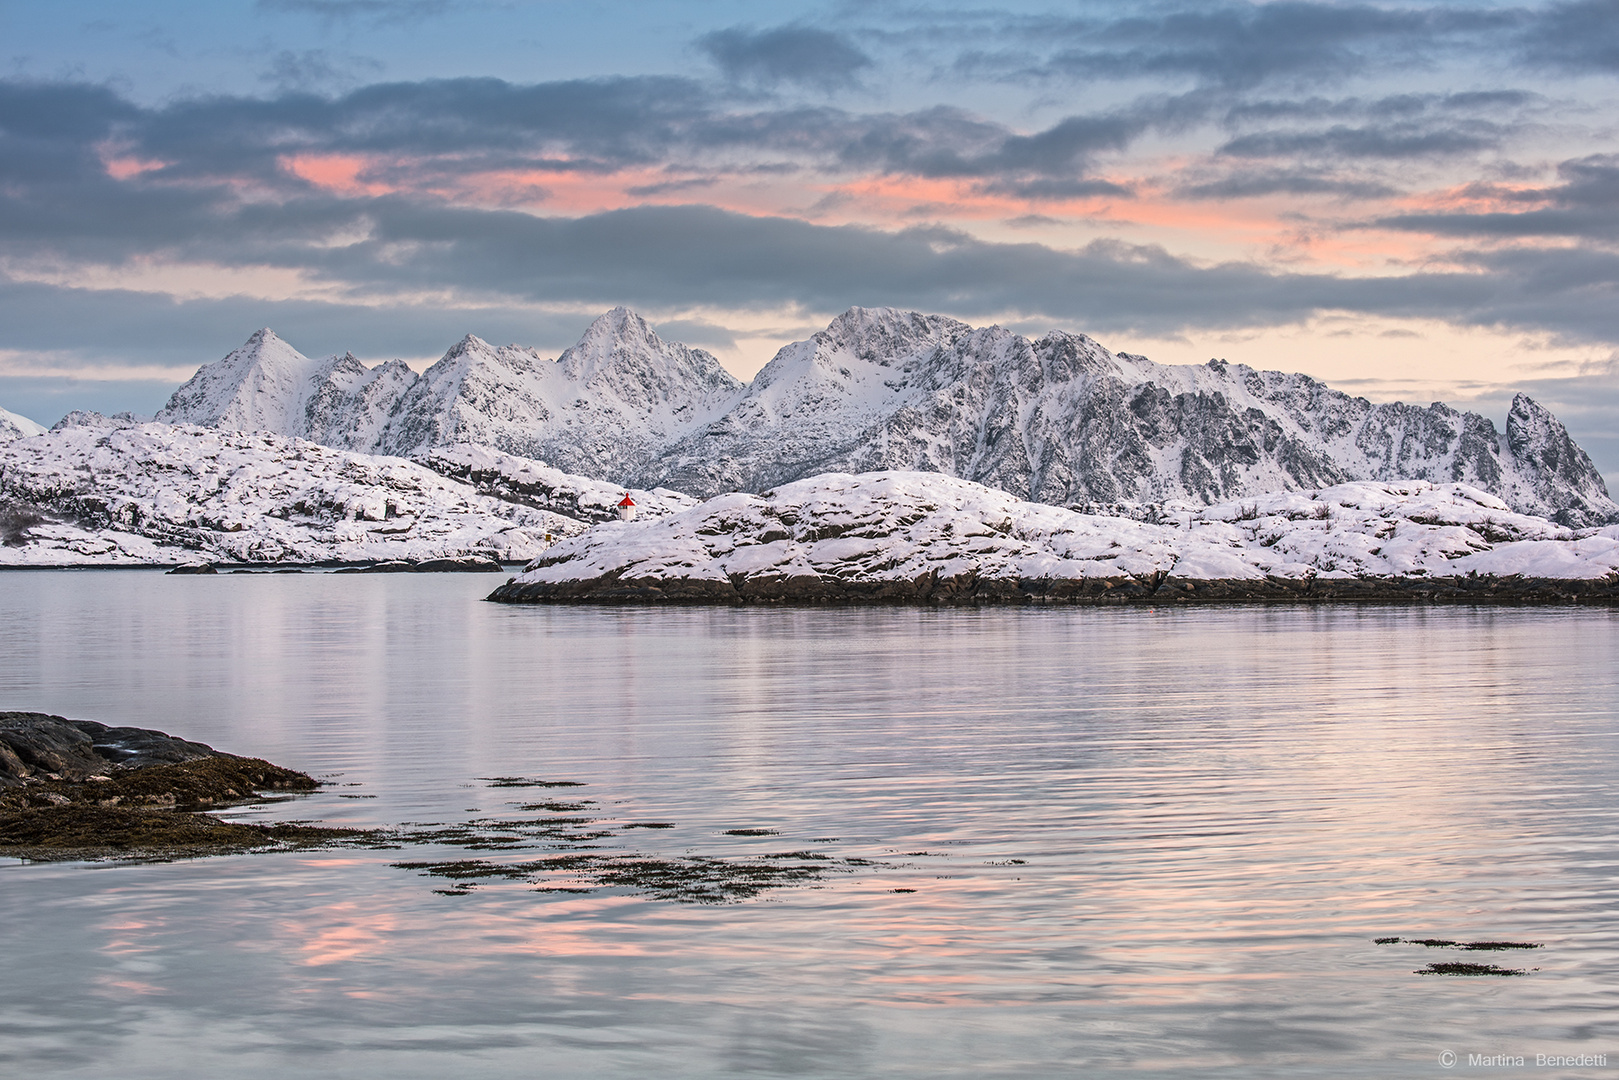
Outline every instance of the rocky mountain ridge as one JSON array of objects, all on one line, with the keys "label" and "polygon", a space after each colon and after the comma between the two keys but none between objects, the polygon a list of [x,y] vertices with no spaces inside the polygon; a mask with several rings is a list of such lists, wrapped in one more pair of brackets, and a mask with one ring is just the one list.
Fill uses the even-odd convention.
[{"label": "rocky mountain ridge", "polygon": [[1523,394],[1515,397],[1503,432],[1488,418],[1444,405],[1372,404],[1303,375],[1255,370],[1240,364],[1166,365],[1108,349],[1085,335],[1054,331],[1035,341],[997,326],[975,328],[945,316],[854,307],[810,339],[787,345],[744,387],[705,352],[662,340],[641,317],[620,307],[596,320],[579,343],[554,361],[517,346],[497,348],[469,335],[420,377],[396,361],[367,371],[350,356],[308,361],[266,330],[183,386],[158,419],[271,430],[362,452],[409,454],[450,443],[476,443],[580,474],[705,497],[731,490],[756,492],[819,473],[904,469],[955,475],[1048,504],[1154,504],[1183,499],[1202,504],[1361,480],[1465,483],[1501,497],[1515,510],[1580,526],[1619,520],[1619,512],[1594,465],[1552,414]]}]

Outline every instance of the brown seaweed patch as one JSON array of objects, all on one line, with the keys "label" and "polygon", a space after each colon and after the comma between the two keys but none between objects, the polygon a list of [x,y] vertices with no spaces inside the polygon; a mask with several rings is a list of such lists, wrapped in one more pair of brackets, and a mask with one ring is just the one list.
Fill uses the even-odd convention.
[{"label": "brown seaweed patch", "polygon": [[670,829],[676,827],[676,823],[670,822],[633,822],[622,825],[621,829],[627,830],[632,829],[646,829],[657,830]]},{"label": "brown seaweed patch", "polygon": [[67,805],[0,814],[0,854],[37,861],[116,859],[166,860],[269,849],[309,849],[345,844],[379,844],[383,837],[372,831],[313,826],[302,823],[254,824],[222,821],[207,814],[161,809]]},{"label": "brown seaweed patch", "polygon": [[326,847],[338,844],[379,845],[383,834],[368,830],[312,826],[305,823],[252,824],[226,821],[190,810],[261,800],[258,791],[314,791],[320,784],[308,775],[257,759],[220,755],[176,763],[111,769],[108,774],[81,780],[44,780],[0,790],[0,854],[37,861],[97,859],[164,860],[259,850]]},{"label": "brown seaweed patch", "polygon": [[1506,977],[1526,975],[1528,972],[1522,969],[1506,969],[1493,964],[1483,964],[1460,962],[1431,963],[1428,967],[1414,971],[1418,975],[1477,976],[1497,976]]},{"label": "brown seaweed patch", "polygon": [[260,791],[307,792],[319,788],[319,782],[306,774],[257,759],[219,755],[177,763],[152,765],[131,769],[111,768],[105,776],[79,780],[42,780],[0,790],[0,811],[17,811],[54,806],[89,805],[108,807],[181,807],[218,806],[251,800]]},{"label": "brown seaweed patch", "polygon": [[546,780],[523,777],[480,777],[476,778],[486,782],[491,788],[566,788],[587,786],[584,782]]},{"label": "brown seaweed patch", "polygon": [[1493,941],[1464,943],[1460,948],[1470,951],[1497,951],[1535,949],[1542,948],[1542,944],[1532,943]]},{"label": "brown seaweed patch", "polygon": [[780,835],[777,830],[758,828],[739,828],[735,829],[724,830],[723,835],[754,837]]},{"label": "brown seaweed patch", "polygon": [[1375,944],[1385,944],[1404,943],[1433,948],[1455,948],[1467,951],[1492,951],[1525,950],[1542,948],[1543,944],[1537,943],[1502,941],[1489,941],[1459,942],[1454,940],[1430,938],[1418,939],[1403,939],[1399,937],[1381,937],[1373,939]]},{"label": "brown seaweed patch", "polygon": [[[656,899],[695,904],[731,903],[753,898],[769,890],[815,883],[831,872],[852,872],[857,865],[873,865],[862,860],[838,860],[822,855],[800,858],[798,852],[733,860],[707,856],[654,857],[642,854],[567,854],[534,861],[504,864],[475,858],[431,863],[416,861],[392,863],[396,868],[417,870],[425,875],[467,882],[479,879],[523,880],[546,892],[587,893],[602,887],[622,888]],[[562,886],[546,879],[553,876],[562,876],[582,884]]]}]

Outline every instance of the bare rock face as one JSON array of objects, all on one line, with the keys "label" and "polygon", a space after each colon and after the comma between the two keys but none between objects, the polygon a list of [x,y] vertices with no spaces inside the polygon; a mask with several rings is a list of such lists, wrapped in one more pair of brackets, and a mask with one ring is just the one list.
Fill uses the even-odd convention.
[{"label": "bare rock face", "polygon": [[1506,439],[1516,471],[1518,488],[1507,501],[1544,506],[1549,516],[1567,526],[1580,527],[1613,520],[1612,507],[1600,474],[1584,450],[1577,445],[1553,414],[1521,393],[1514,398],[1507,420]]},{"label": "bare rock face", "polygon": [[107,774],[111,769],[178,763],[218,755],[210,746],[176,738],[155,730],[126,727],[112,727],[96,722],[30,712],[0,712],[0,787],[16,786],[32,779],[82,780]]}]

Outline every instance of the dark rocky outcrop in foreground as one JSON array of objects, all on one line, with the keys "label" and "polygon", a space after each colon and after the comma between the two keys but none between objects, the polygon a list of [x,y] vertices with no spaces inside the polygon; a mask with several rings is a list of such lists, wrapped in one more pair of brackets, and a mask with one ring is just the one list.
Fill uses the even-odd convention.
[{"label": "dark rocky outcrop in foreground", "polygon": [[0,711],[0,855],[44,861],[108,858],[166,859],[269,848],[319,846],[339,840],[364,839],[364,833],[291,824],[260,825],[224,822],[198,810],[252,801],[258,792],[314,791],[320,784],[308,775],[260,760],[219,753],[208,746],[147,729],[117,727],[37,713]]},{"label": "dark rocky outcrop in foreground", "polygon": [[93,776],[108,776],[115,768],[124,770],[159,764],[174,764],[214,756],[218,753],[206,745],[171,736],[159,731],[129,727],[113,727],[90,720],[72,720],[43,713],[0,711],[0,790],[35,780],[83,781]]},{"label": "dark rocky outcrop in foreground", "polygon": [[1195,580],[1162,575],[1074,580],[1028,579],[988,579],[969,574],[946,578],[926,574],[914,580],[855,582],[816,576],[743,579],[739,582],[682,578],[625,578],[613,573],[590,579],[548,583],[507,582],[486,599],[506,603],[634,605],[792,606],[797,607],[871,606],[970,607],[989,606],[1087,606],[1251,602],[1317,602],[1612,604],[1619,602],[1619,581],[1490,576],[1337,578],[1283,578]]}]

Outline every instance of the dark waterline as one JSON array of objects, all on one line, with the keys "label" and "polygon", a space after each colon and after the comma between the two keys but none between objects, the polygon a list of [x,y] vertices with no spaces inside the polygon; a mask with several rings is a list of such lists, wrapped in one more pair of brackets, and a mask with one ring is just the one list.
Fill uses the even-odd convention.
[{"label": "dark waterline", "polygon": [[[1405,1076],[1439,1074],[1438,1053],[1619,1053],[1619,829],[1619,614],[1583,609],[1244,608],[999,611],[510,608],[481,602],[489,581],[476,575],[168,577],[148,570],[0,574],[0,705],[159,728],[352,784],[249,814],[370,825],[508,814],[533,794],[490,788],[477,777],[524,775],[586,782],[581,792],[624,820],[674,821],[676,829],[627,834],[640,849],[723,854],[785,850],[836,837],[827,849],[895,864],[741,905],[696,908],[613,893],[548,896],[515,884],[444,897],[387,851],[263,855],[154,866],[0,866],[0,943],[12,974],[0,988],[0,1064],[22,1076],[261,1076],[321,1072],[344,1076]],[[1438,951],[1371,943],[1382,936],[1542,942],[1513,980],[1416,976]],[[780,837],[727,837],[731,829],[775,829]]]}]

